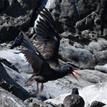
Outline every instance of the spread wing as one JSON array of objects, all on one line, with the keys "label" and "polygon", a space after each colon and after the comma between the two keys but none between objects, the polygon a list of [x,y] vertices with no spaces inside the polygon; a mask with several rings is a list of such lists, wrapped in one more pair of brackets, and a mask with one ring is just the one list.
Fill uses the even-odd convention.
[{"label": "spread wing", "polygon": [[46,65],[44,66],[50,68],[49,64],[42,58],[40,57],[42,56],[37,53],[36,54],[36,50],[35,52],[31,50],[22,50],[22,52],[25,56],[27,60],[31,65],[35,74],[38,75],[45,71],[46,70],[42,70],[44,69],[43,66]]},{"label": "spread wing", "polygon": [[54,39],[56,37],[58,40],[59,38],[59,34],[58,34],[55,26],[55,22],[52,16],[49,11],[45,8],[41,11],[40,11],[39,15],[39,19],[35,21],[35,31],[37,35],[38,36],[39,36],[45,39]]}]

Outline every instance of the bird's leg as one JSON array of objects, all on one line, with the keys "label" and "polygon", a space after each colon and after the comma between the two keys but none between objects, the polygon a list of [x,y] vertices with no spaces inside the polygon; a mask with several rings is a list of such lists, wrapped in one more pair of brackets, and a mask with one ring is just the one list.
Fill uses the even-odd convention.
[{"label": "bird's leg", "polygon": [[37,81],[37,93],[39,93],[39,83]]},{"label": "bird's leg", "polygon": [[[44,81],[44,78],[42,76],[35,76],[33,77],[34,80],[37,81],[37,93],[39,93],[39,91],[42,91],[43,90],[43,83],[42,82]],[[39,90],[39,82],[42,83],[41,87],[40,87],[40,90]],[[38,81],[40,81],[38,82]]]},{"label": "bird's leg", "polygon": [[42,92],[44,87],[43,83],[41,83],[41,86],[40,91]]}]

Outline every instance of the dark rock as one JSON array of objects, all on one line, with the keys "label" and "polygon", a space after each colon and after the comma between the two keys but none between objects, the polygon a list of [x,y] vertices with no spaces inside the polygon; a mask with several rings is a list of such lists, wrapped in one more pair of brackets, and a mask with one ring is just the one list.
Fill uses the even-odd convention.
[{"label": "dark rock", "polygon": [[[8,15],[9,16],[16,17],[23,16],[27,14],[27,12],[32,10],[36,7],[37,7],[39,0],[30,0],[32,1],[26,0],[4,0],[4,3],[3,1],[5,9],[3,11],[3,8],[1,14],[5,14],[4,13]],[[6,5],[7,4],[9,5]]]},{"label": "dark rock", "polygon": [[101,102],[97,101],[93,101],[90,106],[91,107],[103,107],[105,104]]},{"label": "dark rock", "polygon": [[1,73],[0,78],[0,86],[5,89],[12,93],[13,94],[18,97],[22,100],[24,100],[30,97],[31,97],[30,93],[28,92],[22,87],[18,84],[16,84],[18,83],[14,81],[11,77],[12,76],[9,76],[4,66],[3,65],[4,64],[7,65],[7,63],[9,68],[11,65],[11,63],[4,59],[3,58],[3,63],[2,65],[2,61],[1,60],[0,67],[0,75]]},{"label": "dark rock", "polygon": [[1,41],[0,42],[5,42],[13,40],[18,34],[20,30],[24,30],[28,29],[30,21],[30,12],[28,15],[17,17],[19,18],[15,18],[10,16],[4,15],[0,17],[0,39]]},{"label": "dark rock", "polygon": [[18,34],[20,30],[27,31],[30,26],[32,26],[32,22],[33,24],[35,19],[36,19],[37,13],[38,12],[36,12],[40,5],[41,5],[40,2],[42,1],[38,0],[29,0],[31,1],[27,0],[4,0],[4,1],[2,0],[0,3],[1,3],[0,6],[0,42],[5,42],[13,40]]},{"label": "dark rock", "polygon": [[[107,99],[106,93],[107,93],[106,87],[107,89],[107,82],[104,83],[100,83],[93,85],[88,86],[83,88],[79,90],[80,94],[80,96],[82,96],[85,101],[85,107],[90,107],[89,104],[90,106],[91,102],[96,101],[102,102],[106,104],[107,102],[106,98]],[[65,93],[67,94],[62,94],[59,96],[53,99],[49,99],[44,102],[52,103],[54,105],[59,105],[63,104],[63,102],[66,96],[68,96],[72,93]],[[107,106],[103,106],[106,107],[107,107]]]},{"label": "dark rock", "polygon": [[107,1],[106,0],[102,0],[99,2],[98,9],[99,13],[101,16],[101,26],[102,24],[101,29],[102,30],[101,33],[106,36],[107,34],[105,31],[106,28],[107,30],[107,23],[106,25],[107,21],[107,8],[106,10]]},{"label": "dark rock", "polygon": [[7,9],[7,8],[9,4],[7,1],[8,0],[1,0],[0,5],[0,14],[3,10]]},{"label": "dark rock", "polygon": [[21,101],[23,100],[21,100],[15,96],[1,88],[0,89],[0,106],[3,107],[26,107],[26,105]]},{"label": "dark rock", "polygon": [[95,53],[101,51],[106,50],[107,46],[107,40],[102,38],[99,38],[96,40],[91,41],[88,45],[88,50],[92,52],[93,53]]},{"label": "dark rock", "polygon": [[39,100],[35,98],[31,98],[24,101],[24,103],[25,103],[27,107],[57,107],[52,104],[46,103]]},{"label": "dark rock", "polygon": [[[74,32],[75,30],[74,31],[74,26],[76,22],[77,20],[78,22],[78,20],[83,18],[89,14],[93,11],[96,10],[98,4],[98,0],[94,1],[95,0],[77,0],[79,1],[74,0],[68,1],[70,0],[56,0],[52,1],[48,0],[47,4],[49,5],[45,6],[50,9],[52,12],[53,17],[54,15],[55,20],[58,20],[55,22],[59,23],[60,21],[60,24],[58,24],[58,28],[62,28],[60,30],[60,32],[66,31],[70,31]],[[63,28],[60,27],[62,26]],[[51,2],[53,3],[50,3]]]},{"label": "dark rock", "polygon": [[59,53],[63,60],[64,59],[66,61],[70,61],[70,62],[75,64],[79,66],[81,68],[93,68],[94,64],[95,66],[95,61],[94,57],[92,53],[89,53],[91,52],[85,49],[77,48],[74,47],[69,44],[69,40],[67,39],[62,39],[60,43],[60,46]]},{"label": "dark rock", "polygon": [[[89,29],[88,30],[94,31],[92,30],[94,30],[98,32],[101,32],[101,26],[100,28],[101,24],[101,22],[100,24],[101,19],[99,15],[100,14],[95,13],[97,12],[92,12],[92,13],[88,15],[84,18],[76,22],[75,26],[76,32],[77,34],[81,34],[81,31]],[[98,22],[99,22],[99,23],[98,24]]]},{"label": "dark rock", "polygon": [[103,65],[97,65],[95,66],[95,70],[101,71],[102,72],[107,73],[107,64]]},{"label": "dark rock", "polygon": [[[51,81],[44,84],[44,89],[42,93],[40,93],[41,95],[38,99],[43,100],[51,98],[55,98],[57,96],[61,95],[62,93],[64,94],[68,92],[71,92],[71,90],[73,87],[77,87],[79,88],[83,87],[97,83],[102,82],[100,81],[105,82],[106,82],[107,74],[105,73],[100,72],[96,70],[80,70],[80,76],[76,76],[78,77],[78,81],[73,78],[73,76],[67,76],[63,78],[59,79],[55,81]],[[34,93],[35,91],[36,93],[37,85],[36,87],[36,83],[37,82],[33,81],[33,84],[29,86],[25,86],[25,82],[31,77],[32,70],[30,65],[26,62],[26,59],[23,54],[16,50],[1,50],[0,53],[1,57],[5,58],[6,59],[12,63],[18,68],[20,73],[15,72],[15,71],[10,69],[6,67],[5,67],[8,73],[12,78],[16,82],[22,86],[24,88],[30,92]],[[57,101],[61,102],[58,100],[57,100]],[[88,97],[89,99],[89,94]],[[43,97],[45,96],[46,98]]]},{"label": "dark rock", "polygon": [[105,64],[107,61],[107,50],[104,50],[102,51],[97,52],[94,54],[97,64],[101,65],[99,64]]}]

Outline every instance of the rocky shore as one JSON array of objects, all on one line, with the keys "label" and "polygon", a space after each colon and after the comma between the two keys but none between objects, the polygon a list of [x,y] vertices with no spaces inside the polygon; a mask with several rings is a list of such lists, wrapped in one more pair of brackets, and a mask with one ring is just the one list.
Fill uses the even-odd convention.
[{"label": "rocky shore", "polygon": [[[106,23],[107,21],[107,12],[105,6],[107,4],[105,0],[102,0],[101,2],[103,6],[100,6],[100,0],[77,0],[79,1],[73,0],[17,0],[1,0],[0,7],[0,57],[5,59],[11,63],[18,69],[19,73],[11,69],[1,62],[6,71],[13,80],[23,88],[22,90],[26,90],[29,94],[29,98],[23,100],[22,97],[18,98],[13,92],[18,92],[10,87],[15,83],[9,84],[9,88],[13,91],[6,90],[8,85],[8,84],[4,82],[5,76],[1,75],[0,84],[0,106],[3,107],[58,107],[62,107],[63,101],[65,97],[71,93],[73,88],[75,87],[79,88],[80,95],[82,96],[85,101],[85,107],[89,107],[93,101],[99,101],[107,104],[107,58],[107,27]],[[23,53],[21,53],[20,48],[10,49],[10,47],[15,37],[19,35],[20,31],[23,31],[32,41],[35,47],[39,39],[35,39],[37,35],[35,33],[38,12],[41,8],[45,7],[49,9],[51,14],[55,21],[56,28],[60,36],[60,42],[58,54],[58,59],[60,63],[70,62],[77,66],[81,69],[79,73],[78,80],[77,80],[72,76],[66,76],[60,79],[54,81],[50,81],[44,84],[44,90],[39,94],[41,96],[35,95],[37,87],[35,80],[30,86],[26,86],[26,82],[31,75],[33,71],[31,65],[27,61]],[[46,45],[51,47],[48,43],[54,44],[54,41],[49,40]],[[97,15],[93,13],[94,11]],[[17,89],[17,87],[14,88]]]}]

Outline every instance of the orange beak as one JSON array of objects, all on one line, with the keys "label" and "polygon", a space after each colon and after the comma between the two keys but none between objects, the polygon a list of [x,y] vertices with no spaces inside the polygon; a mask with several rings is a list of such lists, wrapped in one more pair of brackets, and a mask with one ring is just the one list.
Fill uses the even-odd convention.
[{"label": "orange beak", "polygon": [[78,80],[77,76],[80,76],[80,72],[79,74],[80,70],[78,69],[74,70],[72,72],[73,77],[77,80]]}]

